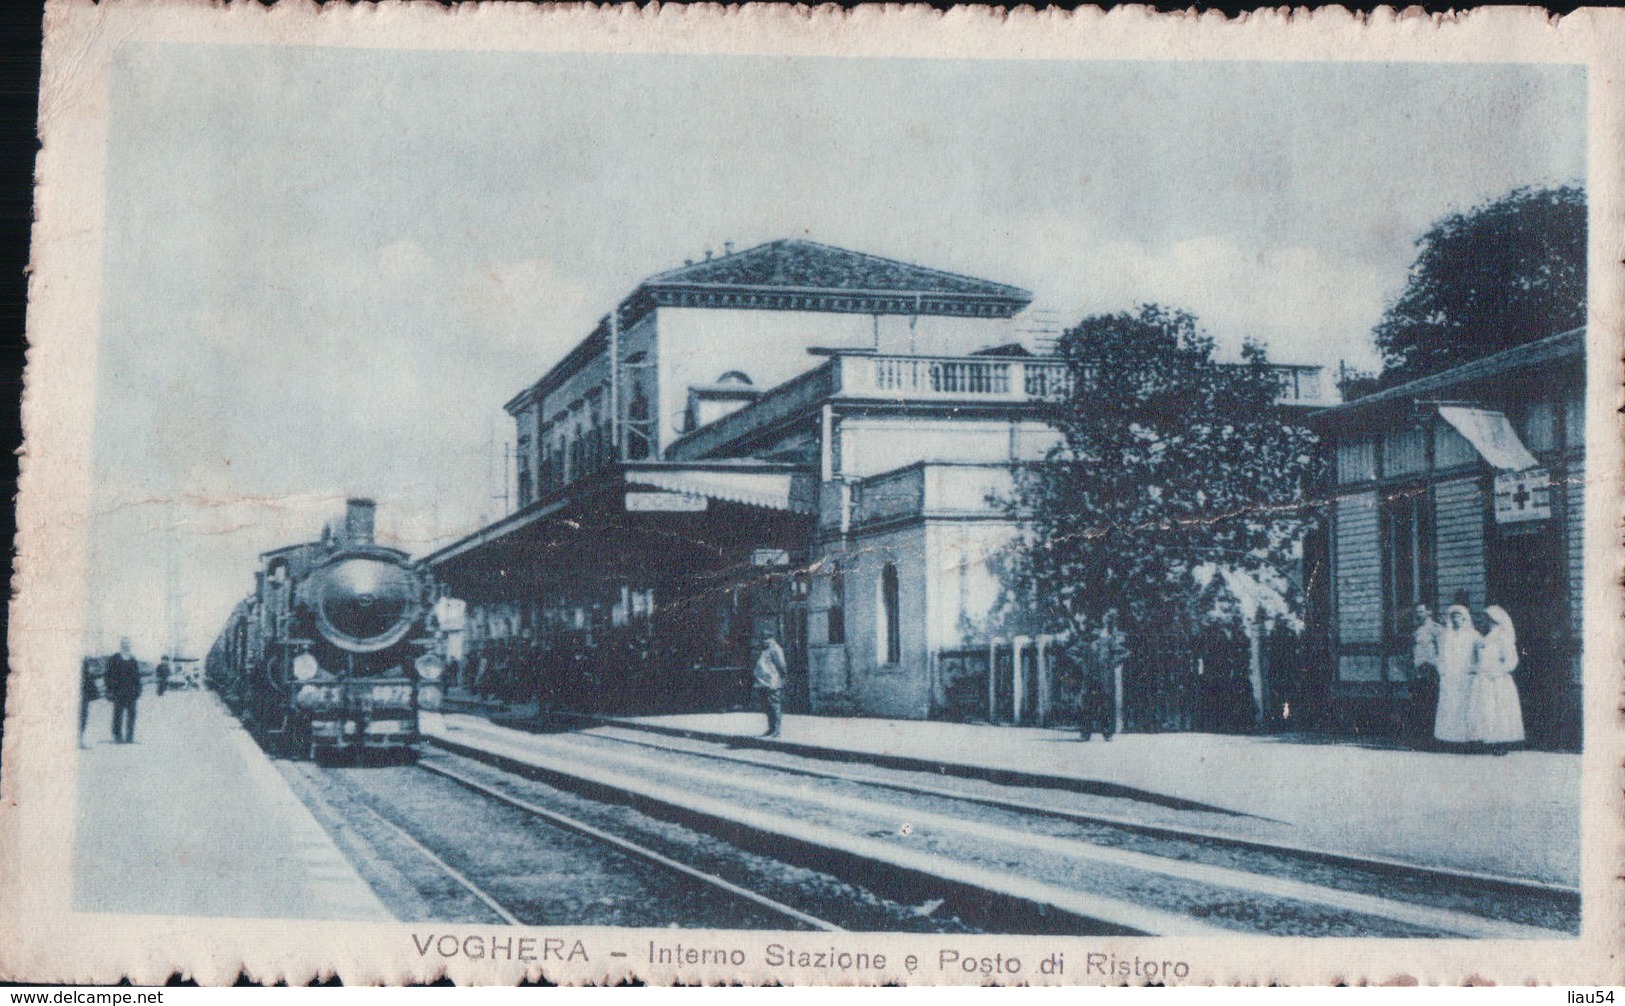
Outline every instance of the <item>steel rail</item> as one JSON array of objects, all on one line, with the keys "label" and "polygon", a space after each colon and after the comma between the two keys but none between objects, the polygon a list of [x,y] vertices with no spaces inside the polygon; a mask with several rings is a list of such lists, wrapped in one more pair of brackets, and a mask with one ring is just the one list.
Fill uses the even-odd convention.
[{"label": "steel rail", "polygon": [[[1079,839],[1054,836],[916,808],[907,812],[914,827],[1015,845],[1039,853],[1069,856],[1107,866],[1125,868],[1267,898],[1281,898],[1311,904],[1323,909],[1350,912],[1455,935],[1497,938],[1551,938],[1563,934],[1548,928],[1501,921],[1491,916],[1425,905],[1254,871],[1189,861],[1184,858],[1126,850]],[[825,813],[885,814],[892,806],[869,798],[791,788],[768,780],[733,780],[705,767],[681,767],[670,760],[628,754],[622,766],[647,780],[653,772],[669,771],[696,784],[717,783],[736,785],[752,798],[805,799]],[[591,759],[593,752],[569,743],[577,759]]]},{"label": "steel rail", "polygon": [[[1509,893],[1576,900],[1581,892],[1575,887],[1478,871],[1425,866],[1391,858],[1333,851],[1229,835],[1208,829],[1142,822],[1110,814],[1041,806],[996,796],[970,793],[858,773],[782,764],[737,754],[705,751],[605,733],[585,735],[618,743],[810,777],[886,788],[911,794],[965,802],[1016,812],[1108,827],[1158,838],[1228,847],[1392,875],[1406,876],[1427,883],[1450,882],[1492,887]],[[605,725],[632,733],[637,728]]]},{"label": "steel rail", "polygon": [[415,851],[431,861],[442,871],[494,912],[508,925],[524,925],[524,923],[484,889],[425,845],[402,826],[369,804],[354,787],[342,782],[355,797],[353,803],[362,808],[374,819],[382,824]]},{"label": "steel rail", "polygon": [[[1229,935],[1232,931],[1177,913],[1146,907],[1137,902],[1079,891],[950,859],[931,852],[901,848],[873,837],[855,835],[797,816],[751,810],[688,791],[656,793],[631,776],[585,765],[577,758],[551,759],[551,764],[465,742],[435,736],[430,743],[466,759],[494,766],[498,771],[564,788],[605,793],[607,799],[647,809],[650,814],[713,833],[717,823],[726,826],[735,845],[742,838],[766,854],[840,876],[856,884],[925,885],[948,893],[958,915],[967,910],[986,915],[996,901],[995,925],[1007,924],[1012,912],[1024,913],[1039,928],[1015,932],[1076,934],[1066,920],[1088,923],[1106,933],[1126,935]],[[858,868],[869,879],[857,880],[842,872],[843,866]]]},{"label": "steel rail", "polygon": [[[778,765],[752,758],[599,734],[591,736],[669,754],[690,754],[700,759],[747,765],[785,774],[829,779],[996,807],[1028,814],[1044,815],[1146,833],[1196,844],[1222,844],[1299,860],[1310,860],[1387,875],[1403,874],[1427,884],[1438,885],[1446,881],[1470,883],[1567,900],[1568,891],[1500,877],[1416,866],[1388,860],[1366,859],[1220,835],[1198,829],[1185,829],[1123,821],[1106,815],[1095,815],[1052,808],[1036,808],[1019,802],[820,769]],[[1430,907],[1407,900],[1359,894],[1321,885],[1307,885],[1325,892],[1311,900],[1320,904],[1434,928],[1483,937],[1525,938],[1563,935],[1562,931],[1499,921],[1495,916]],[[1256,893],[1267,894],[1266,888],[1304,886],[1260,872],[1255,878]],[[1234,870],[1221,867],[1191,867],[1176,865],[1156,872],[1202,869],[1231,881],[1224,886],[1235,886]],[[592,753],[580,744],[565,740],[564,746],[588,757]],[[1277,895],[1302,900],[1306,895],[1297,891],[1280,891]],[[502,731],[528,737],[524,732],[489,725],[492,732]],[[1390,907],[1372,908],[1379,903]]]},{"label": "steel rail", "polygon": [[575,818],[537,805],[503,792],[453,770],[435,764],[419,761],[416,767],[454,782],[474,792],[543,820],[554,826],[594,839],[632,857],[655,864],[818,930],[833,932],[843,931],[841,927],[718,876],[680,862],[659,852]]}]

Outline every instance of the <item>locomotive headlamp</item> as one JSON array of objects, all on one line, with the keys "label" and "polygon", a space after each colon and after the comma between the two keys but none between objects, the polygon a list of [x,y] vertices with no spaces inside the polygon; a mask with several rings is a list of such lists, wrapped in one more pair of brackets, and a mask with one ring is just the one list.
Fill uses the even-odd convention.
[{"label": "locomotive headlamp", "polygon": [[292,671],[295,678],[300,681],[308,681],[315,677],[319,670],[319,664],[315,657],[307,652],[295,658],[292,665]]},{"label": "locomotive headlamp", "polygon": [[414,663],[418,677],[424,681],[436,681],[441,678],[445,670],[444,660],[433,654],[424,654]]}]

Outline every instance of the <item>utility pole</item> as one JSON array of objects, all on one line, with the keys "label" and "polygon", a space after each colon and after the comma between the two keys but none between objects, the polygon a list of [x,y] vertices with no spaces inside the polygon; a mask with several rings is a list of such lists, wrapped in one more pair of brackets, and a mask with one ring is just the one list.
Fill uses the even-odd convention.
[{"label": "utility pole", "polygon": [[479,522],[482,527],[488,525],[491,521],[489,506],[501,495],[497,489],[496,464],[496,421],[494,416],[488,416],[487,429],[487,442],[484,453],[486,464],[486,485],[484,490]]}]

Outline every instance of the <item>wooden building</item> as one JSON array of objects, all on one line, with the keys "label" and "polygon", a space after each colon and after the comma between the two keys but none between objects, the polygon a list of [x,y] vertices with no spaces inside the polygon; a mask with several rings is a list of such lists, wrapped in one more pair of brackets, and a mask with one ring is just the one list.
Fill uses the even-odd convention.
[{"label": "wooden building", "polygon": [[1584,329],[1563,333],[1322,411],[1311,418],[1330,451],[1333,484],[1323,560],[1330,566],[1321,596],[1328,646],[1324,702],[1332,724],[1356,732],[1401,733],[1430,721],[1412,665],[1413,609],[1420,602],[1439,612],[1464,599],[1475,614],[1496,603],[1510,612],[1519,639],[1520,667],[1516,675],[1531,743],[1550,748],[1578,748],[1581,722],[1582,578],[1585,477],[1585,334]]}]

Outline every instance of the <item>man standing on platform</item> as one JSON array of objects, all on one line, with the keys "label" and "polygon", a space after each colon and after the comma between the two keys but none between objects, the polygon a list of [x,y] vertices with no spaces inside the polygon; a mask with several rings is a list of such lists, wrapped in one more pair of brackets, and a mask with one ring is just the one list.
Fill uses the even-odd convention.
[{"label": "man standing on platform", "polygon": [[155,669],[156,692],[159,697],[163,696],[167,690],[171,671],[168,655],[164,654]]},{"label": "man standing on platform", "polygon": [[137,703],[142,687],[139,666],[132,653],[130,639],[126,637],[121,639],[120,652],[107,659],[104,680],[107,697],[113,704],[112,729],[114,742],[132,744]]},{"label": "man standing on platform", "polygon": [[86,657],[81,662],[81,701],[79,719],[79,746],[82,750],[87,747],[84,741],[84,734],[88,719],[90,705],[98,696],[98,689],[93,658]]},{"label": "man standing on platform", "polygon": [[765,737],[779,737],[781,728],[783,692],[786,672],[786,663],[784,653],[775,636],[770,633],[764,637],[761,651],[755,663],[754,674],[755,687],[762,693],[768,728]]},{"label": "man standing on platform", "polygon": [[1444,626],[1434,618],[1427,604],[1418,603],[1414,608],[1413,655],[1413,667],[1410,685],[1412,693],[1411,732],[1420,745],[1432,745],[1434,718],[1439,695],[1438,666],[1441,642],[1445,632]]},{"label": "man standing on platform", "polygon": [[1112,609],[1106,612],[1100,629],[1085,653],[1083,689],[1080,704],[1080,741],[1090,741],[1094,733],[1099,732],[1105,741],[1110,741],[1115,733],[1118,688],[1123,666],[1127,659],[1128,651],[1124,635],[1117,627],[1117,611]]}]

